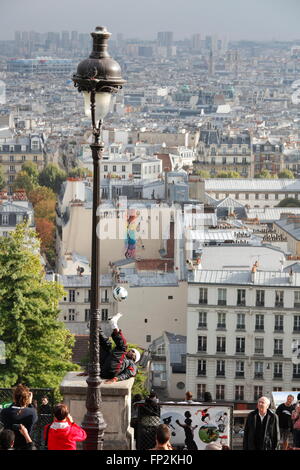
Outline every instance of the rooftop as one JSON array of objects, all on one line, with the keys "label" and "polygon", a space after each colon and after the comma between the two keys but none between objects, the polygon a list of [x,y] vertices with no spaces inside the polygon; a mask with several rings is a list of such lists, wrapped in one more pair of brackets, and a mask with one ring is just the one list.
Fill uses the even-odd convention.
[{"label": "rooftop", "polygon": [[254,281],[251,281],[251,273],[250,269],[248,271],[236,270],[199,270],[189,274],[189,283],[194,284],[194,283],[205,284],[232,285],[266,286],[265,287],[272,286],[276,287],[280,286],[289,287],[300,287],[300,273],[294,273],[290,278],[290,274],[286,272],[274,271],[257,271],[254,277]]},{"label": "rooftop", "polygon": [[237,178],[211,178],[205,180],[205,192],[215,191],[219,191],[224,192],[228,191],[234,193],[238,191],[261,192],[266,191],[285,192],[289,192],[300,191],[300,180],[284,179],[261,179],[251,178],[247,179]]}]

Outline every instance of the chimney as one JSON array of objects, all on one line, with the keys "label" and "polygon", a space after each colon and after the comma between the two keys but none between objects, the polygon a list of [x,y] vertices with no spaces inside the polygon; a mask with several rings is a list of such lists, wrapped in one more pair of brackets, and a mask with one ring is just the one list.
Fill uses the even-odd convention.
[{"label": "chimney", "polygon": [[294,276],[294,274],[292,268],[291,268],[289,272],[289,283],[292,284],[293,284]]},{"label": "chimney", "polygon": [[169,168],[167,167],[164,168],[165,182],[165,201],[169,200],[168,199],[168,174]]},{"label": "chimney", "polygon": [[253,282],[254,283],[256,279],[256,274],[258,265],[258,261],[256,261],[253,265],[251,271],[251,282]]}]

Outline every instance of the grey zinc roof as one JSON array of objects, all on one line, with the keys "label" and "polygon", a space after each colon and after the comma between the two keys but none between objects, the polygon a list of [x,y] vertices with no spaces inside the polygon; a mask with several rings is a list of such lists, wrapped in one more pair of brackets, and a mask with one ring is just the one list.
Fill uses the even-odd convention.
[{"label": "grey zinc roof", "polygon": [[290,276],[288,272],[272,271],[256,271],[254,282],[251,281],[251,272],[238,270],[237,271],[223,270],[199,270],[189,274],[189,283],[212,284],[239,285],[270,286],[300,287],[300,273],[294,273],[292,277],[292,282],[290,282]]},{"label": "grey zinc roof", "polygon": [[275,222],[275,224],[287,233],[297,240],[300,240],[300,223],[298,222],[293,222],[292,219],[280,219]]},{"label": "grey zinc roof", "polygon": [[248,218],[257,218],[262,221],[264,220],[266,221],[279,220],[281,216],[281,214],[289,213],[290,214],[300,214],[300,208],[290,207],[285,208],[281,208],[277,207],[279,208],[258,208],[248,209],[246,210]]},{"label": "grey zinc roof", "polygon": [[275,191],[289,192],[300,191],[300,180],[282,179],[259,179],[251,178],[253,179],[230,178],[211,178],[205,180],[205,191],[218,191],[227,192],[247,191],[252,192]]}]

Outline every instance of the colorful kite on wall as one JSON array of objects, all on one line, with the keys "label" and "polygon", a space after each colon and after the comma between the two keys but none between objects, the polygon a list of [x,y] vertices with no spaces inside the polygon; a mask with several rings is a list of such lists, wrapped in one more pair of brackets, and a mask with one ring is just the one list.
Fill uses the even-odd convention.
[{"label": "colorful kite on wall", "polygon": [[139,211],[134,211],[136,210],[132,209],[128,211],[127,222],[126,239],[125,244],[126,248],[125,255],[126,258],[133,258],[135,257],[136,249],[136,232],[139,232],[140,226],[138,222]]}]

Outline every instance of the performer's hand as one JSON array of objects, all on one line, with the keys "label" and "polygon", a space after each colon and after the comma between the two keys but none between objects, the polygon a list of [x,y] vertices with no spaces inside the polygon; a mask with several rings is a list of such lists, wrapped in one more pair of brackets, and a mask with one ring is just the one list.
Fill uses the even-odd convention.
[{"label": "performer's hand", "polygon": [[113,377],[115,378],[105,380],[104,382],[105,384],[109,384],[112,383],[117,382],[118,378],[117,380],[117,377]]}]

